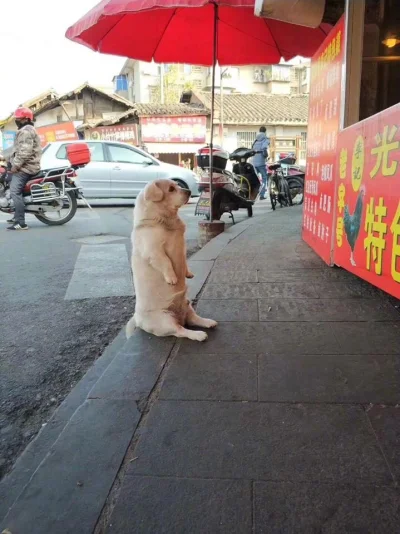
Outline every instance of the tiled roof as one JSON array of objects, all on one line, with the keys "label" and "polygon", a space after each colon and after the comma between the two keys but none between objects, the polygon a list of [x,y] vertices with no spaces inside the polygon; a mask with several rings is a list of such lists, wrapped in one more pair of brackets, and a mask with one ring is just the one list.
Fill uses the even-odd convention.
[{"label": "tiled roof", "polygon": [[63,102],[72,99],[75,95],[79,95],[84,89],[88,89],[101,94],[112,100],[124,105],[127,109],[132,107],[132,103],[128,100],[121,96],[114,93],[110,93],[101,88],[91,85],[86,82],[73,90],[63,94],[59,96],[43,106],[36,113],[35,111],[35,116],[40,114],[51,109],[58,107]]},{"label": "tiled roof", "polygon": [[112,99],[124,104],[128,107],[132,106],[131,102],[120,95],[113,92],[108,91],[103,88],[92,85],[87,82],[85,82],[78,87],[71,91],[64,94],[59,97],[61,101],[70,99],[72,97],[76,94],[80,94],[84,89],[88,89],[99,93]]},{"label": "tiled roof", "polygon": [[93,128],[103,126],[107,126],[119,123],[123,119],[136,115],[136,109],[132,108],[126,111],[113,114],[107,114],[107,118],[88,119],[86,123],[81,124],[77,129],[79,130],[83,130],[87,128]]},{"label": "tiled roof", "polygon": [[[308,95],[297,95],[255,94],[243,94],[233,93],[223,95],[223,122],[226,124],[240,124],[283,125],[287,124],[300,125],[306,125],[308,121],[308,110],[309,100]],[[196,92],[194,96],[207,108],[211,109],[211,93],[201,92]],[[220,94],[215,94],[215,117],[219,119],[221,99]]]},{"label": "tiled roof", "polygon": [[145,104],[141,103],[136,103],[132,105],[137,111],[138,116],[170,115],[170,116],[193,115],[209,115],[209,111],[201,105],[187,104],[180,103],[172,104],[163,104],[149,103]]}]

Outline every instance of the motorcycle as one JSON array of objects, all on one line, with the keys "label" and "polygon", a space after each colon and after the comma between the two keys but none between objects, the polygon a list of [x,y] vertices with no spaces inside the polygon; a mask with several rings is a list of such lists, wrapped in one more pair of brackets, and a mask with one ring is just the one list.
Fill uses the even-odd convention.
[{"label": "motorcycle", "polygon": [[269,186],[269,192],[272,208],[274,211],[278,202],[281,207],[286,206],[299,205],[303,203],[304,199],[304,189],[305,173],[299,166],[295,166],[296,159],[294,154],[291,153],[281,158],[277,163],[267,165],[268,180]]},{"label": "motorcycle", "polygon": [[[84,196],[82,190],[75,182],[77,175],[76,171],[90,163],[90,152],[88,146],[84,143],[76,143],[67,146],[67,156],[70,163],[70,167],[55,168],[45,171],[41,171],[27,182],[23,191],[23,197],[25,205],[25,212],[33,214],[40,222],[49,225],[62,225],[68,222],[75,216],[78,205],[78,200],[83,200],[87,206],[91,208]],[[11,198],[10,185],[12,176],[9,165],[0,167],[0,211],[10,214],[14,213],[14,204]]]},{"label": "motorcycle", "polygon": [[[252,164],[246,161],[255,154],[254,150],[246,148],[239,148],[230,154],[218,147],[213,148],[212,199],[210,195],[209,179],[210,173],[210,147],[201,148],[197,157],[198,166],[203,170],[200,176],[199,188],[200,196],[195,209],[195,215],[204,215],[209,219],[211,209],[213,220],[219,220],[224,213],[228,213],[234,222],[233,212],[243,208],[247,210],[249,218],[253,216],[253,206],[258,196],[261,185],[261,181]],[[226,170],[227,160],[234,161],[232,172]]]}]

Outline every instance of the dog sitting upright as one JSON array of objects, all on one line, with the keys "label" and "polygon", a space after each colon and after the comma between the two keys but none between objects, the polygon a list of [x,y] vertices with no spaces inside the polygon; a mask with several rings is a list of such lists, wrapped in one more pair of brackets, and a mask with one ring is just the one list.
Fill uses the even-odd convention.
[{"label": "dog sitting upright", "polygon": [[136,298],[135,314],[127,326],[127,336],[131,334],[134,328],[138,327],[157,336],[170,336],[183,337],[202,342],[208,338],[204,331],[194,331],[186,329],[184,325],[212,328],[218,325],[216,321],[199,317],[195,312],[187,297],[186,279],[194,276],[188,269],[186,257],[185,232],[185,224],[178,215],[178,209],[189,201],[190,191],[179,187],[176,183],[170,180],[157,180],[148,184],[138,196],[134,210],[134,223],[132,235],[132,267]]}]

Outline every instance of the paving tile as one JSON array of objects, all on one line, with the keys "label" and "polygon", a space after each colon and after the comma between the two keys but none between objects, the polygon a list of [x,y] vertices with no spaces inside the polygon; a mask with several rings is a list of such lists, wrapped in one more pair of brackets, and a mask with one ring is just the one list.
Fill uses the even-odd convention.
[{"label": "paving tile", "polygon": [[211,300],[201,299],[197,305],[196,311],[200,316],[209,317],[218,321],[258,321],[258,305],[257,300],[234,299],[224,300]]},{"label": "paving tile", "polygon": [[366,284],[366,283],[349,272],[339,268],[332,268],[325,266],[324,268],[306,269],[308,268],[283,269],[273,270],[266,268],[258,268],[258,282],[283,282],[310,281],[322,283],[329,281],[335,282],[357,282],[361,284]]},{"label": "paving tile", "polygon": [[263,268],[257,269],[258,282],[263,283],[272,283],[305,282],[312,283],[325,281],[321,274],[323,269],[300,269],[300,268],[292,270],[274,270]]},{"label": "paving tile", "polygon": [[129,468],[137,475],[196,477],[236,478],[295,481],[360,481],[377,484],[391,482],[391,477],[365,414],[361,408],[353,406],[313,405],[291,405],[266,403],[166,401],[160,401],[151,409],[146,426],[135,451],[138,458]]},{"label": "paving tile", "polygon": [[150,534],[169,534],[173,533],[188,534],[247,534],[251,532],[252,516],[251,489],[249,481],[227,480],[210,480],[138,477],[126,476],[119,500],[110,521],[110,526],[105,532],[119,534]]},{"label": "paving tile", "polygon": [[232,271],[241,270],[254,269],[254,260],[251,258],[239,258],[233,259],[221,258],[217,258],[214,265],[213,270],[228,270]]},{"label": "paving tile", "polygon": [[209,275],[213,265],[214,261],[203,261],[189,260],[188,264],[191,271],[194,275],[194,278],[187,280],[188,290],[188,297],[190,300],[194,300],[200,292]]},{"label": "paving tile", "polygon": [[260,401],[279,402],[317,402],[375,404],[400,402],[400,356],[350,356],[346,355],[322,356],[303,356],[291,355],[279,356],[259,355],[259,397]]},{"label": "paving tile", "polygon": [[348,354],[400,354],[400,324],[396,322],[346,322],[344,323],[335,323],[331,325],[339,343],[343,350]]},{"label": "paving tile", "polygon": [[168,349],[170,350],[176,342],[176,338],[170,337],[157,337],[144,331],[140,329],[135,329],[134,333],[126,342],[123,348],[123,352],[133,354],[150,350],[155,351],[163,351]]},{"label": "paving tile", "polygon": [[329,280],[322,283],[317,281],[314,286],[315,290],[320,298],[356,298],[373,299],[382,298],[382,293],[379,289],[356,278],[354,280],[338,281],[334,282]]},{"label": "paving tile", "polygon": [[312,283],[304,283],[300,282],[293,282],[274,284],[276,283],[244,283],[238,284],[208,283],[204,291],[202,297],[206,299],[219,299],[240,298],[244,299],[249,298],[269,298],[318,298],[318,294],[315,290]]},{"label": "paving tile", "polygon": [[198,354],[184,355],[179,352],[169,369],[160,393],[160,398],[165,399],[196,400],[257,400],[257,355],[249,355],[239,358],[237,354],[204,354],[200,350]]},{"label": "paving tile", "polygon": [[351,298],[331,299],[261,299],[258,301],[259,307],[259,317],[260,321],[372,321],[400,321],[400,315],[396,309],[390,304],[382,299],[373,300],[371,299],[355,299]]},{"label": "paving tile", "polygon": [[257,270],[253,269],[247,269],[249,270],[231,271],[233,270],[219,271],[212,271],[208,281],[211,283],[241,283],[248,282],[257,283]]},{"label": "paving tile", "polygon": [[333,533],[387,534],[398,532],[400,519],[400,492],[396,489],[371,485],[355,487],[343,486],[276,483],[272,482],[255,482],[255,534],[279,534],[288,533],[292,534]]},{"label": "paving tile", "polygon": [[[89,393],[89,398],[123,399],[128,398],[138,400],[147,397],[153,388],[174,344],[174,339],[170,337],[166,338],[159,338],[148,334],[140,330],[136,330],[130,341],[115,358]],[[147,343],[142,342],[147,339]],[[136,339],[136,347],[134,342]]]},{"label": "paving tile", "polygon": [[395,407],[385,407],[375,406],[370,410],[368,411],[368,415],[377,437],[393,474],[396,478],[398,484],[400,481],[400,408],[398,405]]},{"label": "paving tile", "polygon": [[[262,353],[275,354],[345,354],[350,353],[345,344],[340,346],[331,323],[302,322],[294,323],[283,322],[279,323],[265,322],[243,323],[221,323],[213,330],[209,332],[209,337],[203,349],[210,353],[225,353],[258,354]],[[198,353],[198,343],[189,340],[182,340],[181,351],[185,353]]]},{"label": "paving tile", "polygon": [[35,534],[70,532],[92,532],[96,523],[140,417],[134,401],[115,401],[93,400],[85,403],[74,415],[28,484],[4,521],[0,528],[7,528],[12,532]]}]

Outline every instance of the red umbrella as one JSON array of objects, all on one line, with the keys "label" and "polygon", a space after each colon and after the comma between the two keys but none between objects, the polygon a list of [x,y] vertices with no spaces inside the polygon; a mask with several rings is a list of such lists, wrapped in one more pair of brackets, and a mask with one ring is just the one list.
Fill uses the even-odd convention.
[{"label": "red umbrella", "polygon": [[322,25],[318,28],[312,29],[269,19],[258,18],[254,14],[254,0],[103,0],[68,30],[65,37],[99,52],[123,56],[149,62],[153,60],[159,63],[181,63],[213,66],[212,81],[210,163],[210,197],[212,193],[212,176],[213,152],[215,67],[217,62],[221,65],[271,64],[278,63],[282,57],[287,60],[297,55],[311,57],[320,45],[330,29],[330,25]]},{"label": "red umbrella", "polygon": [[[217,61],[221,65],[271,64],[279,62],[282,57],[287,60],[297,55],[311,57],[330,30],[330,25],[321,25],[317,30],[269,19],[254,17],[254,0],[104,0],[68,29],[66,37],[99,52],[128,57],[149,62],[153,60],[159,63],[184,63],[211,66],[214,62],[215,51]],[[214,41],[214,29],[218,42]]]}]

